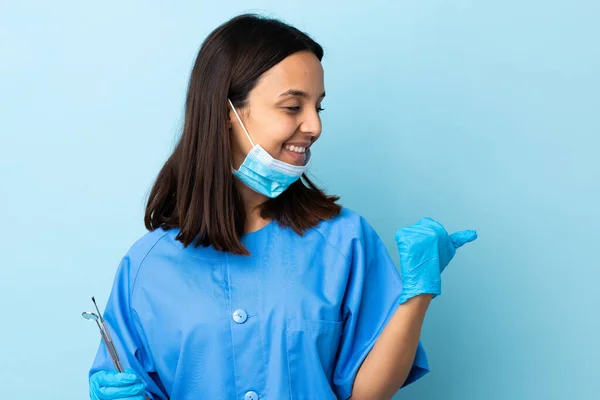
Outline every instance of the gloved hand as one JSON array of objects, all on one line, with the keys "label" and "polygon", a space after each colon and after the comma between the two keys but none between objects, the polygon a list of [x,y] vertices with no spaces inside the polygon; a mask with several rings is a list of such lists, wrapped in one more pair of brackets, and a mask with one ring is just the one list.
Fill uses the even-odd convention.
[{"label": "gloved hand", "polygon": [[465,230],[449,235],[441,224],[430,218],[422,218],[416,224],[399,229],[396,233],[395,237],[400,257],[401,271],[403,282],[403,287],[401,295],[401,302],[403,303],[411,298],[421,294],[432,294],[436,297],[441,294],[441,273],[446,267],[454,256],[458,248],[469,242],[473,241],[478,237],[475,230]]},{"label": "gloved hand", "polygon": [[122,373],[115,371],[98,371],[91,376],[89,384],[90,388],[90,400],[119,400],[123,399],[132,400],[146,400],[145,393],[146,385],[139,376],[137,376],[133,370],[129,369]]}]

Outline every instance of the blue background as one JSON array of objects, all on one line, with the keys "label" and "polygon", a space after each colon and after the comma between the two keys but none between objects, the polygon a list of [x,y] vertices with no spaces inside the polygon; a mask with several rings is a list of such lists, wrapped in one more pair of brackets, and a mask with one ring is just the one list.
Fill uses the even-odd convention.
[{"label": "blue background", "polygon": [[247,2],[73,1],[11,1],[0,5],[0,205],[3,216],[0,245],[0,296],[1,314],[0,399],[82,399],[87,397],[87,372],[100,339],[96,327],[79,316],[90,308],[93,293],[104,306],[118,261],[144,230],[142,220],[145,196],[176,140],[182,120],[182,107],[190,68],[201,42],[213,28],[241,11],[256,11],[279,17],[308,32],[325,47],[326,91],[323,137],[314,149],[312,172],[319,184],[342,196],[343,204],[363,214],[382,236],[397,262],[393,231],[429,215],[450,230],[478,229],[479,240],[462,248],[444,275],[443,295],[432,303],[422,334],[432,371],[426,378],[400,392],[398,399],[591,399],[600,398],[599,289],[600,122],[600,1],[369,1],[305,1],[292,4],[270,1]]}]

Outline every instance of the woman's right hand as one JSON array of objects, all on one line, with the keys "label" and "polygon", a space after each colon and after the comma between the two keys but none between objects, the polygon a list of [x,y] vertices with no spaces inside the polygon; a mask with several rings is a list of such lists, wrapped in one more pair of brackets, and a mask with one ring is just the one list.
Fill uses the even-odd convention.
[{"label": "woman's right hand", "polygon": [[90,388],[90,400],[119,400],[123,399],[132,400],[146,400],[145,391],[146,385],[140,377],[136,375],[133,370],[129,369],[122,373],[115,371],[98,371],[91,376],[89,384]]}]

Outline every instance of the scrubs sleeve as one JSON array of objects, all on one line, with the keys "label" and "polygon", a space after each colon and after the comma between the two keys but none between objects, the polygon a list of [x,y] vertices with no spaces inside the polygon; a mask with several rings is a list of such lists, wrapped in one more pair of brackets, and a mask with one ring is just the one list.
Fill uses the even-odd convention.
[{"label": "scrubs sleeve", "polygon": [[[147,396],[154,400],[167,399],[150,356],[139,320],[131,305],[131,298],[137,270],[137,266],[133,265],[130,256],[125,256],[120,263],[103,316],[122,364],[123,368],[133,370],[147,385]],[[113,362],[103,341],[100,341],[100,345],[95,359],[89,372],[89,376],[100,370],[115,370]]]},{"label": "scrubs sleeve", "polygon": [[[348,262],[352,265],[343,305],[344,328],[339,346],[333,380],[338,399],[346,399],[351,396],[352,388],[357,372],[389,320],[400,304],[399,296],[402,288],[401,278],[382,241],[363,218],[360,235],[354,241],[351,252],[348,256]],[[412,367],[403,387],[423,377],[429,370],[427,359],[421,342],[419,342]]]}]

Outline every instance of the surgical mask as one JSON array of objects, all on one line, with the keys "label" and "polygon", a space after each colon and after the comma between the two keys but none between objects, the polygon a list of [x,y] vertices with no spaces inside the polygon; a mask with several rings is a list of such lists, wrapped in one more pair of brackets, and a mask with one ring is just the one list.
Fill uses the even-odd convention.
[{"label": "surgical mask", "polygon": [[302,166],[297,166],[289,164],[273,158],[270,154],[259,145],[253,142],[247,130],[241,120],[232,102],[228,99],[234,113],[252,147],[238,170],[233,169],[233,174],[246,185],[255,191],[270,198],[275,198],[285,191],[291,184],[298,180],[308,167],[310,159],[310,149],[306,153],[306,163]]}]

